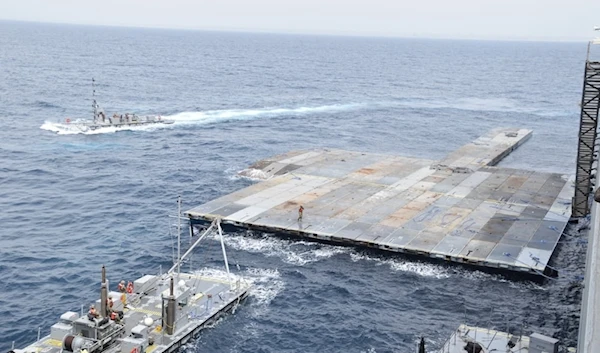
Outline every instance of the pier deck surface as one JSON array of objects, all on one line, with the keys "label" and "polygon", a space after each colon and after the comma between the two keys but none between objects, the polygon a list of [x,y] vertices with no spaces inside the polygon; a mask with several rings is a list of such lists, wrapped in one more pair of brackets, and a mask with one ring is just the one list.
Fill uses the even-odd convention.
[{"label": "pier deck surface", "polygon": [[[528,139],[532,131],[523,129],[495,129],[438,161],[398,156],[327,149],[291,152],[261,161],[246,170],[243,174],[266,180],[186,211],[192,223],[202,224],[221,217],[223,223],[254,230],[295,235],[330,242],[366,246],[390,251],[422,255],[451,261],[539,274],[544,270],[569,219],[573,186],[566,175],[493,167],[501,159]],[[303,217],[299,219],[299,205],[304,207]]]}]

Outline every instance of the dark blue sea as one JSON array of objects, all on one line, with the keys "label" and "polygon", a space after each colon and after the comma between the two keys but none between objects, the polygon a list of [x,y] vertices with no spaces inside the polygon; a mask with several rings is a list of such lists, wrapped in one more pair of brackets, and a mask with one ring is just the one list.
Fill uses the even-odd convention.
[{"label": "dark blue sea", "polygon": [[[172,265],[173,221],[166,216],[177,213],[177,196],[182,195],[184,210],[255,183],[236,174],[257,160],[295,149],[323,147],[437,159],[495,127],[513,126],[534,129],[533,138],[504,160],[501,166],[574,174],[581,88],[587,44],[583,43],[465,41],[259,34],[99,27],[0,22],[0,352],[9,350],[14,340],[18,349],[35,340],[40,326],[44,335],[64,311],[78,311],[99,296],[100,266],[107,265],[109,281],[130,280]],[[557,279],[539,282],[453,265],[353,248],[318,244],[254,233],[228,233],[225,240],[232,269],[255,283],[248,301],[231,316],[227,316],[186,347],[186,352],[414,352],[419,336],[425,335],[428,349],[438,349],[460,323],[483,325],[518,333],[535,331],[561,339],[563,351],[576,344],[585,247],[577,230],[569,228],[551,263],[561,272]],[[157,114],[176,120],[172,126],[118,131],[107,130],[86,134],[62,130],[65,119],[88,118],[92,113],[92,77],[96,80],[96,97],[105,111]],[[191,270],[222,274],[224,270],[218,241],[212,238],[196,252]]]}]

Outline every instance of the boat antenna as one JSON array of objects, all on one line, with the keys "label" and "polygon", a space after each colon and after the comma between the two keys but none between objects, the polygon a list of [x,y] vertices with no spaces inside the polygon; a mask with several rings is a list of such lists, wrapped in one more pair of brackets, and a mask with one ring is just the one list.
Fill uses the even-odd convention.
[{"label": "boat antenna", "polygon": [[178,217],[177,238],[178,243],[177,252],[177,275],[179,279],[180,271],[181,255],[180,251],[181,245],[181,196],[178,196],[178,214],[177,219]]},{"label": "boat antenna", "polygon": [[97,113],[98,115],[97,108],[97,103],[95,99],[95,80],[96,79],[92,78],[92,86],[93,90],[92,94],[93,100],[93,119],[95,124],[97,120]]}]

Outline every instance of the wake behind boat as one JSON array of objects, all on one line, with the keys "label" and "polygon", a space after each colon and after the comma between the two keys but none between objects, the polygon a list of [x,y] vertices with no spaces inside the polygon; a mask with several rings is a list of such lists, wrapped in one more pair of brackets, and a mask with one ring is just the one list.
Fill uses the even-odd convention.
[{"label": "wake behind boat", "polygon": [[148,115],[138,116],[137,114],[129,113],[122,114],[118,113],[115,113],[111,116],[107,116],[103,110],[98,104],[95,98],[95,80],[92,78],[93,88],[93,119],[75,118],[66,118],[65,121],[68,129],[76,129],[85,132],[102,128],[106,128],[110,127],[119,128],[151,125],[160,124],[173,124],[175,120],[164,119],[159,115]]}]

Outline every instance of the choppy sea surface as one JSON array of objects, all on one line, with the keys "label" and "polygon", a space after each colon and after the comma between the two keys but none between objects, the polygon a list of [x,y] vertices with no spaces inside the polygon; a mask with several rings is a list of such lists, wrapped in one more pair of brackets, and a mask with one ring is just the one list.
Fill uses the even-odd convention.
[{"label": "choppy sea surface", "polygon": [[[0,352],[35,341],[40,326],[44,335],[64,311],[75,310],[97,298],[102,264],[106,265],[111,282],[157,272],[172,263],[173,229],[167,215],[175,213],[177,196],[182,195],[185,210],[254,183],[235,174],[257,160],[294,149],[326,147],[437,159],[495,127],[512,126],[534,129],[533,138],[504,160],[501,166],[574,174],[580,97],[586,49],[586,43],[498,42],[281,35],[96,27],[0,22],[0,323]],[[439,348],[461,322],[520,332],[536,331],[562,339],[561,351],[576,343],[585,249],[581,234],[570,228],[558,247],[552,265],[561,271],[558,279],[539,283],[459,266],[353,248],[318,244],[254,233],[228,233],[225,237],[230,263],[235,271],[256,284],[247,303],[186,346],[186,352],[413,352],[419,337],[424,334],[428,349]],[[117,131],[108,129],[87,134],[64,130],[64,120],[91,116],[91,78],[97,80],[96,96],[105,111],[157,114],[176,120],[174,125]],[[212,239],[197,251],[190,270],[219,274],[224,271],[218,240]]]}]

